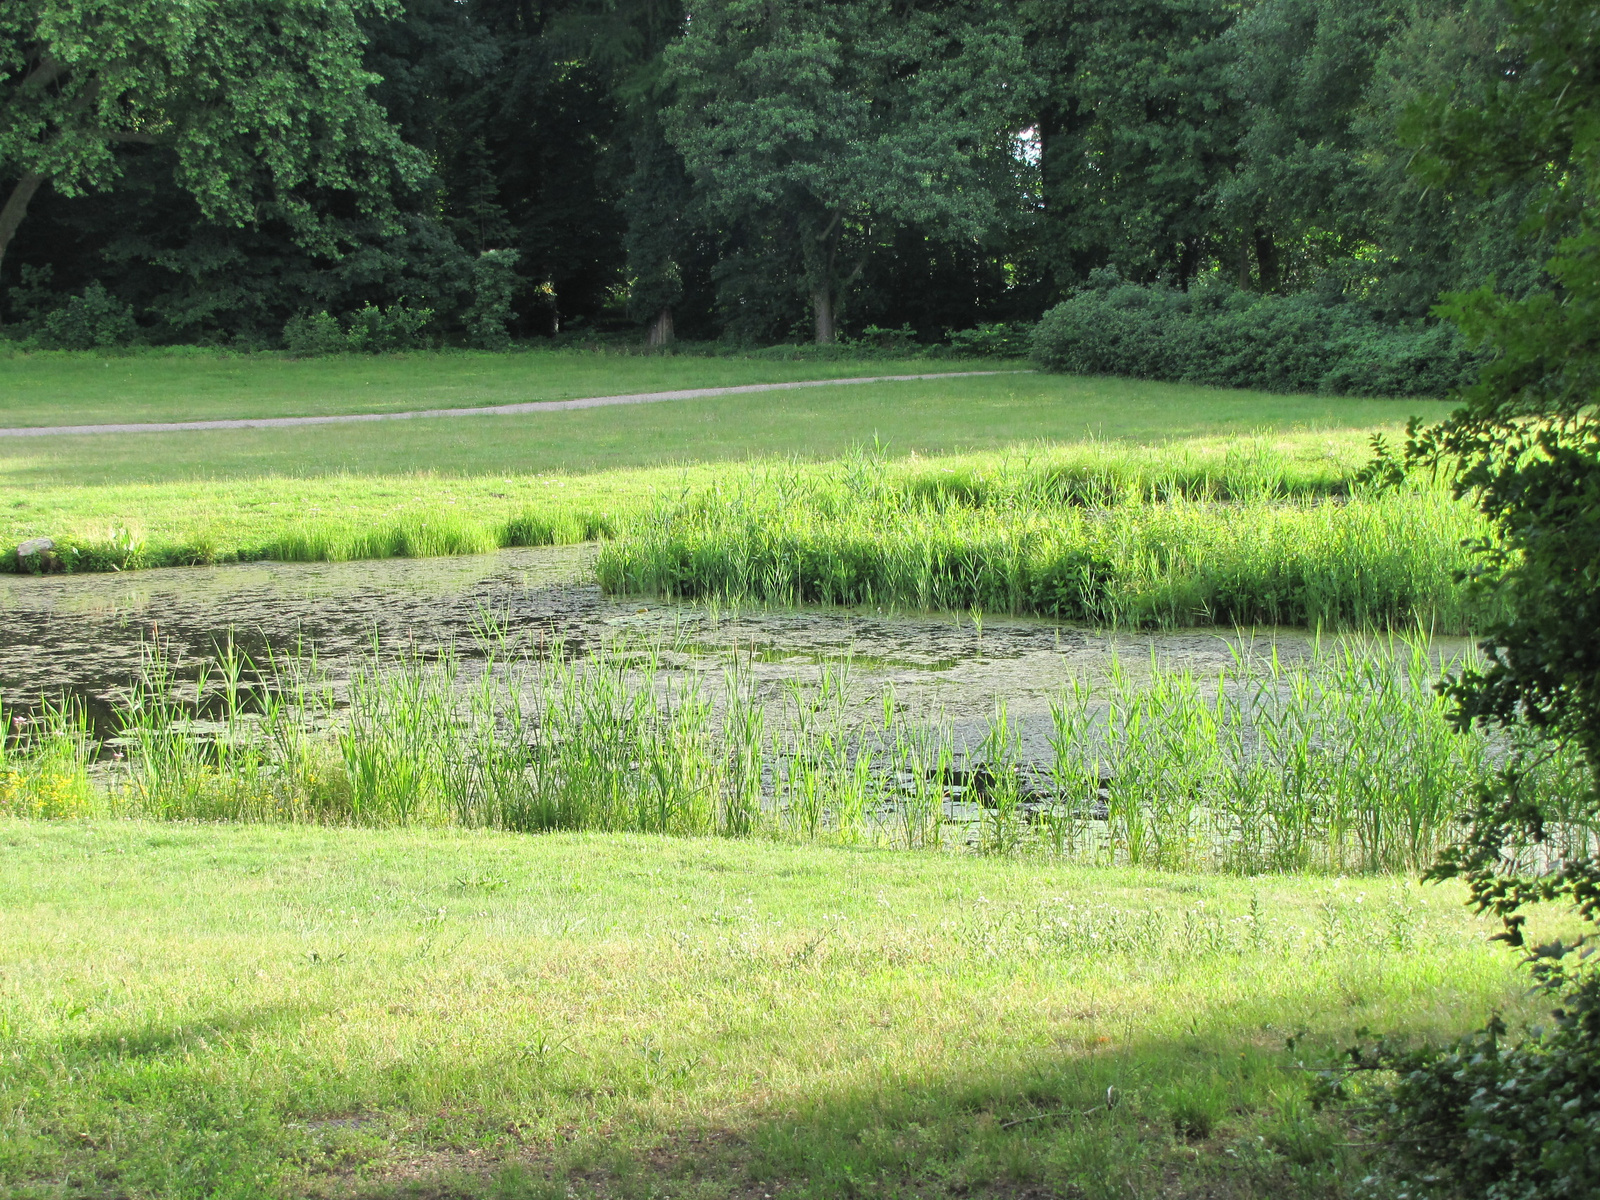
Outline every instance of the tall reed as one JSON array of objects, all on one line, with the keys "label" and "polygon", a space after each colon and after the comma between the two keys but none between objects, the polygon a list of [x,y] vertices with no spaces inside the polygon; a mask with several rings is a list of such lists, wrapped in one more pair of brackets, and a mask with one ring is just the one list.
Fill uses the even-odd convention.
[{"label": "tall reed", "polygon": [[60,702],[45,704],[30,714],[0,706],[0,815],[50,819],[92,816],[103,810],[103,796],[92,786],[88,772],[91,750],[88,723],[83,708]]},{"label": "tall reed", "polygon": [[1475,618],[1455,577],[1472,563],[1464,543],[1485,533],[1479,516],[1441,490],[1427,486],[1383,495],[1289,496],[1264,465],[1240,470],[1228,488],[1171,487],[1145,479],[1129,487],[1062,485],[1063,476],[1021,469],[1013,486],[947,483],[865,456],[832,476],[797,467],[762,467],[741,482],[687,494],[637,521],[622,539],[603,548],[596,570],[609,591],[778,604],[816,603],[1032,614],[1132,626],[1295,624],[1324,628],[1403,627],[1420,622],[1441,632],[1466,632]]},{"label": "tall reed", "polygon": [[[979,736],[963,736],[937,712],[907,713],[892,688],[864,688],[846,664],[825,665],[813,679],[789,681],[765,701],[739,662],[713,674],[667,670],[660,646],[614,642],[584,659],[488,640],[482,658],[375,654],[336,690],[311,660],[287,657],[257,668],[230,646],[187,679],[154,650],[96,767],[81,718],[59,706],[0,752],[0,809],[41,818],[110,811],[158,818],[650,832],[955,847],[1187,870],[1371,872],[1420,869],[1457,833],[1456,812],[1512,749],[1479,732],[1456,732],[1434,684],[1439,672],[1423,641],[1350,640],[1316,648],[1305,661],[1285,662],[1270,645],[1244,647],[1226,668],[1207,678],[1153,658],[1146,672],[1115,663],[1104,679],[1076,678],[1054,697],[1041,740],[1001,702]],[[1577,816],[1552,824],[1547,857],[1593,852],[1597,830]],[[1557,754],[1534,762],[1528,784],[1558,803],[1578,766]]]}]

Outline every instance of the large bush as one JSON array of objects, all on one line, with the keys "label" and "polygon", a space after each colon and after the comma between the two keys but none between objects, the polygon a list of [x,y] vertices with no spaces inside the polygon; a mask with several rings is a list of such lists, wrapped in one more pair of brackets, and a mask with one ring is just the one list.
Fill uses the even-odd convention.
[{"label": "large bush", "polygon": [[374,353],[420,348],[426,345],[424,331],[434,317],[433,309],[408,307],[403,302],[381,309],[369,303],[345,316],[342,323],[325,311],[312,314],[303,313],[291,318],[283,328],[284,349],[297,358],[344,352]]},{"label": "large bush", "polygon": [[1111,270],[1093,273],[1088,286],[1046,313],[1032,336],[1032,356],[1048,370],[1284,391],[1366,396],[1439,396],[1474,379],[1480,362],[1453,327],[1385,324],[1363,305],[1321,295],[1263,296],[1216,283],[1187,291],[1125,283]]},{"label": "large bush", "polygon": [[[1493,89],[1477,97],[1443,89],[1417,103],[1404,130],[1418,175],[1431,187],[1492,195],[1532,185],[1540,190],[1535,231],[1564,233],[1544,268],[1551,286],[1518,296],[1486,287],[1445,297],[1444,311],[1491,356],[1445,422],[1411,432],[1405,460],[1413,466],[1450,469],[1458,496],[1472,499],[1491,528],[1469,578],[1496,613],[1481,626],[1483,658],[1447,684],[1460,728],[1481,727],[1515,747],[1498,778],[1471,795],[1462,842],[1443,853],[1431,876],[1464,879],[1475,907],[1502,919],[1501,940],[1525,953],[1535,984],[1553,1004],[1544,1027],[1511,1030],[1499,1019],[1455,1044],[1400,1053],[1381,1045],[1365,1064],[1395,1071],[1397,1080],[1362,1109],[1378,1119],[1367,1140],[1388,1150],[1374,1194],[1445,1200],[1587,1200],[1600,1194],[1600,929],[1600,858],[1592,839],[1562,846],[1560,835],[1600,812],[1600,377],[1600,60],[1595,52],[1600,14],[1592,0],[1507,0],[1513,56]],[[1554,794],[1534,795],[1528,774],[1557,753],[1582,757],[1584,772]],[[1529,916],[1551,903],[1563,906],[1529,930]]]},{"label": "large bush", "polygon": [[98,350],[127,345],[137,335],[138,329],[131,306],[119,300],[97,281],[90,284],[81,295],[70,297],[64,305],[45,315],[39,323],[39,343],[49,349],[82,350]]}]

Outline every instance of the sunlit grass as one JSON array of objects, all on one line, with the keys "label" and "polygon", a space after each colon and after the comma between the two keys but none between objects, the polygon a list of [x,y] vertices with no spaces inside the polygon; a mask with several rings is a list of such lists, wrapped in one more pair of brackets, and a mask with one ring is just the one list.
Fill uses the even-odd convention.
[{"label": "sunlit grass", "polygon": [[774,464],[664,499],[602,551],[596,569],[607,589],[748,603],[818,603],[1028,614],[1127,626],[1294,624],[1332,629],[1420,625],[1438,632],[1467,633],[1479,617],[1457,580],[1473,563],[1467,544],[1487,535],[1484,520],[1441,487],[1424,485],[1383,494],[1352,493],[1351,476],[1303,468],[1264,447],[1258,452],[1195,463],[1181,454],[1136,456],[1114,448],[1101,459],[1048,452],[956,470],[933,460],[910,467],[864,455],[825,470]]},{"label": "sunlit grass", "polygon": [[[331,559],[455,553],[610,535],[665,497],[738,477],[751,459],[812,463],[826,476],[835,458],[875,444],[936,491],[949,491],[1035,458],[1076,479],[1172,483],[1186,493],[1223,484],[1265,444],[1277,456],[1281,481],[1297,494],[1337,491],[1363,457],[1369,432],[1444,413],[1442,404],[1295,397],[1129,381],[1025,374],[807,390],[510,418],[467,418],[343,426],[150,435],[28,438],[0,442],[0,556],[24,540],[47,535],[76,548],[75,569],[175,565],[244,559]],[[270,357],[38,355],[8,358],[0,375],[0,423],[111,421],[432,407],[651,389],[961,366],[935,363],[790,363],[737,359],[668,359],[546,352],[505,355],[414,355],[291,362]]]},{"label": "sunlit grass", "polygon": [[293,359],[277,354],[233,354],[190,347],[130,353],[46,352],[0,354],[0,426],[45,426],[302,416],[473,407],[759,383],[867,376],[1027,368],[1027,363],[912,359],[780,361],[769,357],[652,356],[555,350],[414,352]]},{"label": "sunlit grass", "polygon": [[20,1199],[116,1193],[166,1199],[350,1195],[571,1196],[840,1196],[878,1188],[939,1197],[1038,1187],[1097,1199],[1208,1187],[1236,1197],[1347,1194],[1363,1171],[1343,1132],[1307,1107],[1298,1063],[1330,1055],[1364,1025],[1414,1036],[1451,1036],[1501,1006],[1516,1020],[1520,980],[1454,891],[1389,879],[1249,879],[1077,868],[1034,861],[738,841],[591,835],[0,821],[0,1191]]}]

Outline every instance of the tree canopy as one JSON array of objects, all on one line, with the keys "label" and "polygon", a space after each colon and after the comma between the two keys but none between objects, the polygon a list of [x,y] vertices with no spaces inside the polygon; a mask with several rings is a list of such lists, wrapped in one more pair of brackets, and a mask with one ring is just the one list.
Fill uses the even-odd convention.
[{"label": "tree canopy", "polygon": [[426,337],[471,342],[485,326],[473,306],[486,261],[510,272],[506,316],[521,337],[592,331],[760,341],[859,335],[876,326],[929,342],[989,322],[1031,321],[1107,267],[1128,283],[1179,288],[1214,280],[1259,296],[1312,292],[1366,306],[1381,322],[1426,321],[1442,293],[1495,280],[1514,298],[1538,289],[1568,213],[1528,240],[1515,233],[1537,199],[1531,178],[1506,179],[1490,190],[1416,176],[1397,131],[1420,96],[1488,97],[1518,53],[1498,0],[394,0],[132,0],[0,0],[0,249],[0,315],[21,328],[98,281],[146,339],[276,346],[290,317],[406,305],[431,311]]},{"label": "tree canopy", "polygon": [[379,0],[6,0],[0,6],[0,173],[12,180],[0,217],[0,263],[33,198],[45,184],[65,198],[107,188],[125,174],[124,146],[162,146],[172,152],[172,182],[190,194],[208,219],[240,224],[271,218],[285,222],[301,240],[324,251],[333,248],[319,199],[329,192],[347,193],[367,215],[385,212],[393,180],[413,175],[421,157],[403,144],[368,90],[378,79],[362,66],[363,18],[386,12]]},{"label": "tree canopy", "polygon": [[813,311],[816,341],[833,341],[841,288],[859,278],[866,266],[853,243],[862,227],[883,219],[911,223],[953,238],[977,240],[1007,219],[1006,197],[1018,168],[1011,141],[1029,113],[1022,41],[1005,5],[991,0],[914,4],[875,0],[810,0],[774,5],[761,0],[700,0],[689,5],[685,33],[666,51],[665,68],[676,98],[667,115],[668,133],[703,189],[709,208],[764,242],[777,270],[793,274]]}]

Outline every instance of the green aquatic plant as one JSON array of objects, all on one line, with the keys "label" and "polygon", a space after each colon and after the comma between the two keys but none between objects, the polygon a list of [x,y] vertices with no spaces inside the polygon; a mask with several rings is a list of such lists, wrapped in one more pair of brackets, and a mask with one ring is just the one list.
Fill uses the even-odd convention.
[{"label": "green aquatic plant", "polygon": [[[1435,683],[1461,665],[1437,659],[1423,640],[1343,638],[1287,660],[1270,644],[1241,643],[1233,661],[1212,677],[1154,658],[1146,665],[1115,662],[1103,678],[1073,677],[1051,699],[1043,747],[1010,705],[998,703],[985,727],[966,736],[939,711],[910,712],[890,688],[869,686],[848,663],[827,663],[766,693],[742,657],[703,670],[689,642],[606,642],[582,656],[518,639],[486,613],[473,656],[451,648],[429,657],[378,646],[336,686],[313,657],[281,656],[256,665],[229,642],[209,662],[186,664],[152,644],[142,677],[126,696],[113,736],[96,750],[74,709],[57,709],[49,735],[11,741],[0,769],[12,792],[67,765],[82,803],[53,810],[34,803],[27,815],[63,817],[101,811],[154,818],[710,835],[978,850],[1183,871],[1363,873],[1420,870],[1458,833],[1459,799],[1493,775],[1515,747],[1481,731],[1453,729]],[[1550,799],[1550,853],[1586,846],[1596,831],[1584,810],[1559,808],[1578,764],[1558,754],[1541,760],[1525,785]]]},{"label": "green aquatic plant", "polygon": [[1052,476],[1020,464],[1011,490],[977,488],[970,479],[946,488],[880,460],[861,459],[833,477],[799,467],[759,466],[741,482],[686,493],[634,522],[622,538],[601,548],[596,572],[607,591],[759,603],[857,605],[969,612],[981,637],[980,613],[1030,614],[1127,626],[1295,624],[1329,629],[1423,625],[1441,632],[1465,632],[1483,616],[1455,580],[1471,561],[1464,543],[1483,534],[1482,518],[1438,488],[1426,485],[1383,494],[1288,496],[1267,466],[1245,464],[1227,488],[1196,493],[1145,484],[1100,488],[1093,503],[1080,503],[1041,482]]}]

